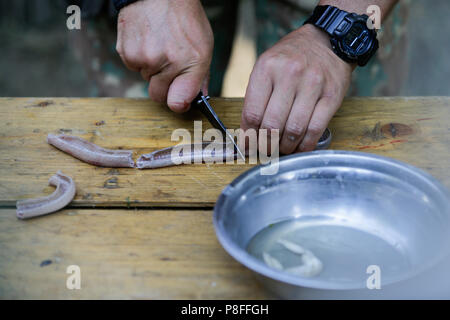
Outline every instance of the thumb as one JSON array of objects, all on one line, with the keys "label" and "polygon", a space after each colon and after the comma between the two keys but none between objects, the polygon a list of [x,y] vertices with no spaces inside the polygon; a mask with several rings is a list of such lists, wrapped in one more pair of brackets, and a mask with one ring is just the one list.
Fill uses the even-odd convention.
[{"label": "thumb", "polygon": [[175,78],[170,86],[168,93],[167,103],[170,109],[175,112],[180,113],[188,111],[191,103],[200,91],[204,81],[206,75],[203,73],[192,71],[188,71],[181,74]]},{"label": "thumb", "polygon": [[210,71],[208,71],[208,72],[204,79],[202,83],[202,89],[201,89],[204,95],[207,96],[209,95],[209,87],[210,75]]}]

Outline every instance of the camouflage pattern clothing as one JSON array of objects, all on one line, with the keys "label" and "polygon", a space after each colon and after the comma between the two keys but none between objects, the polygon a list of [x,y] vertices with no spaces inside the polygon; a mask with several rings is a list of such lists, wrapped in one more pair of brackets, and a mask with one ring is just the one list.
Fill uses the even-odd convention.
[{"label": "camouflage pattern clothing", "polygon": [[[141,79],[139,74],[126,69],[115,50],[116,36],[116,21],[117,13],[109,0],[78,0],[83,15],[82,30],[71,33],[72,39],[71,44],[79,60],[87,71],[89,77],[94,80],[95,86],[92,90],[92,96],[126,97],[148,97],[147,84]],[[353,75],[352,84],[349,95],[392,95],[399,91],[407,77],[408,66],[405,58],[407,49],[406,28],[408,17],[408,5],[410,0],[406,0],[399,3],[384,24],[382,29],[379,33],[380,47],[376,57],[365,68],[357,68]],[[257,23],[257,47],[258,55],[270,48],[283,36],[301,26],[316,6],[318,0],[253,0],[254,4]],[[231,52],[236,28],[238,5],[238,0],[203,0],[202,2],[213,29],[215,40],[215,45],[211,67],[210,96],[220,96],[223,80]]]}]

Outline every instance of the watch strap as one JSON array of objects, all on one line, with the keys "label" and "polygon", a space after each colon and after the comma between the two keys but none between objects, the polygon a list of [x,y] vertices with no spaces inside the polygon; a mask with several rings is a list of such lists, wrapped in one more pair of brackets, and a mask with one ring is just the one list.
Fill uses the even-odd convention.
[{"label": "watch strap", "polygon": [[333,6],[326,5],[324,6],[317,6],[313,12],[313,13],[304,24],[312,24],[320,28],[326,32],[330,35],[333,35],[336,29],[338,29],[340,25],[345,18],[349,13],[345,11],[339,9]]},{"label": "watch strap", "polygon": [[127,6],[139,0],[113,0],[113,3],[117,11],[119,11],[126,6]]}]

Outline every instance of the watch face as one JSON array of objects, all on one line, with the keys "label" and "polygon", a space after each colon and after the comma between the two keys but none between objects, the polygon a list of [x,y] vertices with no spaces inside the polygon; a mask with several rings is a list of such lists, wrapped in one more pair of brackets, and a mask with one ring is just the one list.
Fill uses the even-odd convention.
[{"label": "watch face", "polygon": [[358,22],[353,24],[347,34],[343,36],[342,43],[344,48],[350,55],[354,56],[358,56],[363,54],[367,52],[372,41],[372,37],[368,30],[366,25]]}]

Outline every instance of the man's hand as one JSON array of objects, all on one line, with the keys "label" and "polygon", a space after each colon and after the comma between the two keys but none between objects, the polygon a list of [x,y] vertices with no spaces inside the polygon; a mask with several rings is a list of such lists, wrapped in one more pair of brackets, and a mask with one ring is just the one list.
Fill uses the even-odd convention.
[{"label": "man's hand", "polygon": [[118,19],[118,35],[116,48],[126,66],[131,70],[140,72],[143,78],[150,82],[148,91],[152,99],[162,103],[166,102],[171,109],[176,112],[183,112],[188,110],[191,102],[202,88],[206,93],[213,46],[213,34],[208,20],[199,0],[142,0],[123,8],[120,12]]},{"label": "man's hand", "polygon": [[241,125],[241,129],[280,129],[280,152],[286,154],[301,151],[313,151],[317,143],[332,117],[340,106],[350,83],[353,66],[343,61],[332,51],[329,36],[324,32],[312,25],[305,25],[281,39],[276,45],[261,55],[256,64],[251,75],[245,99]]}]

